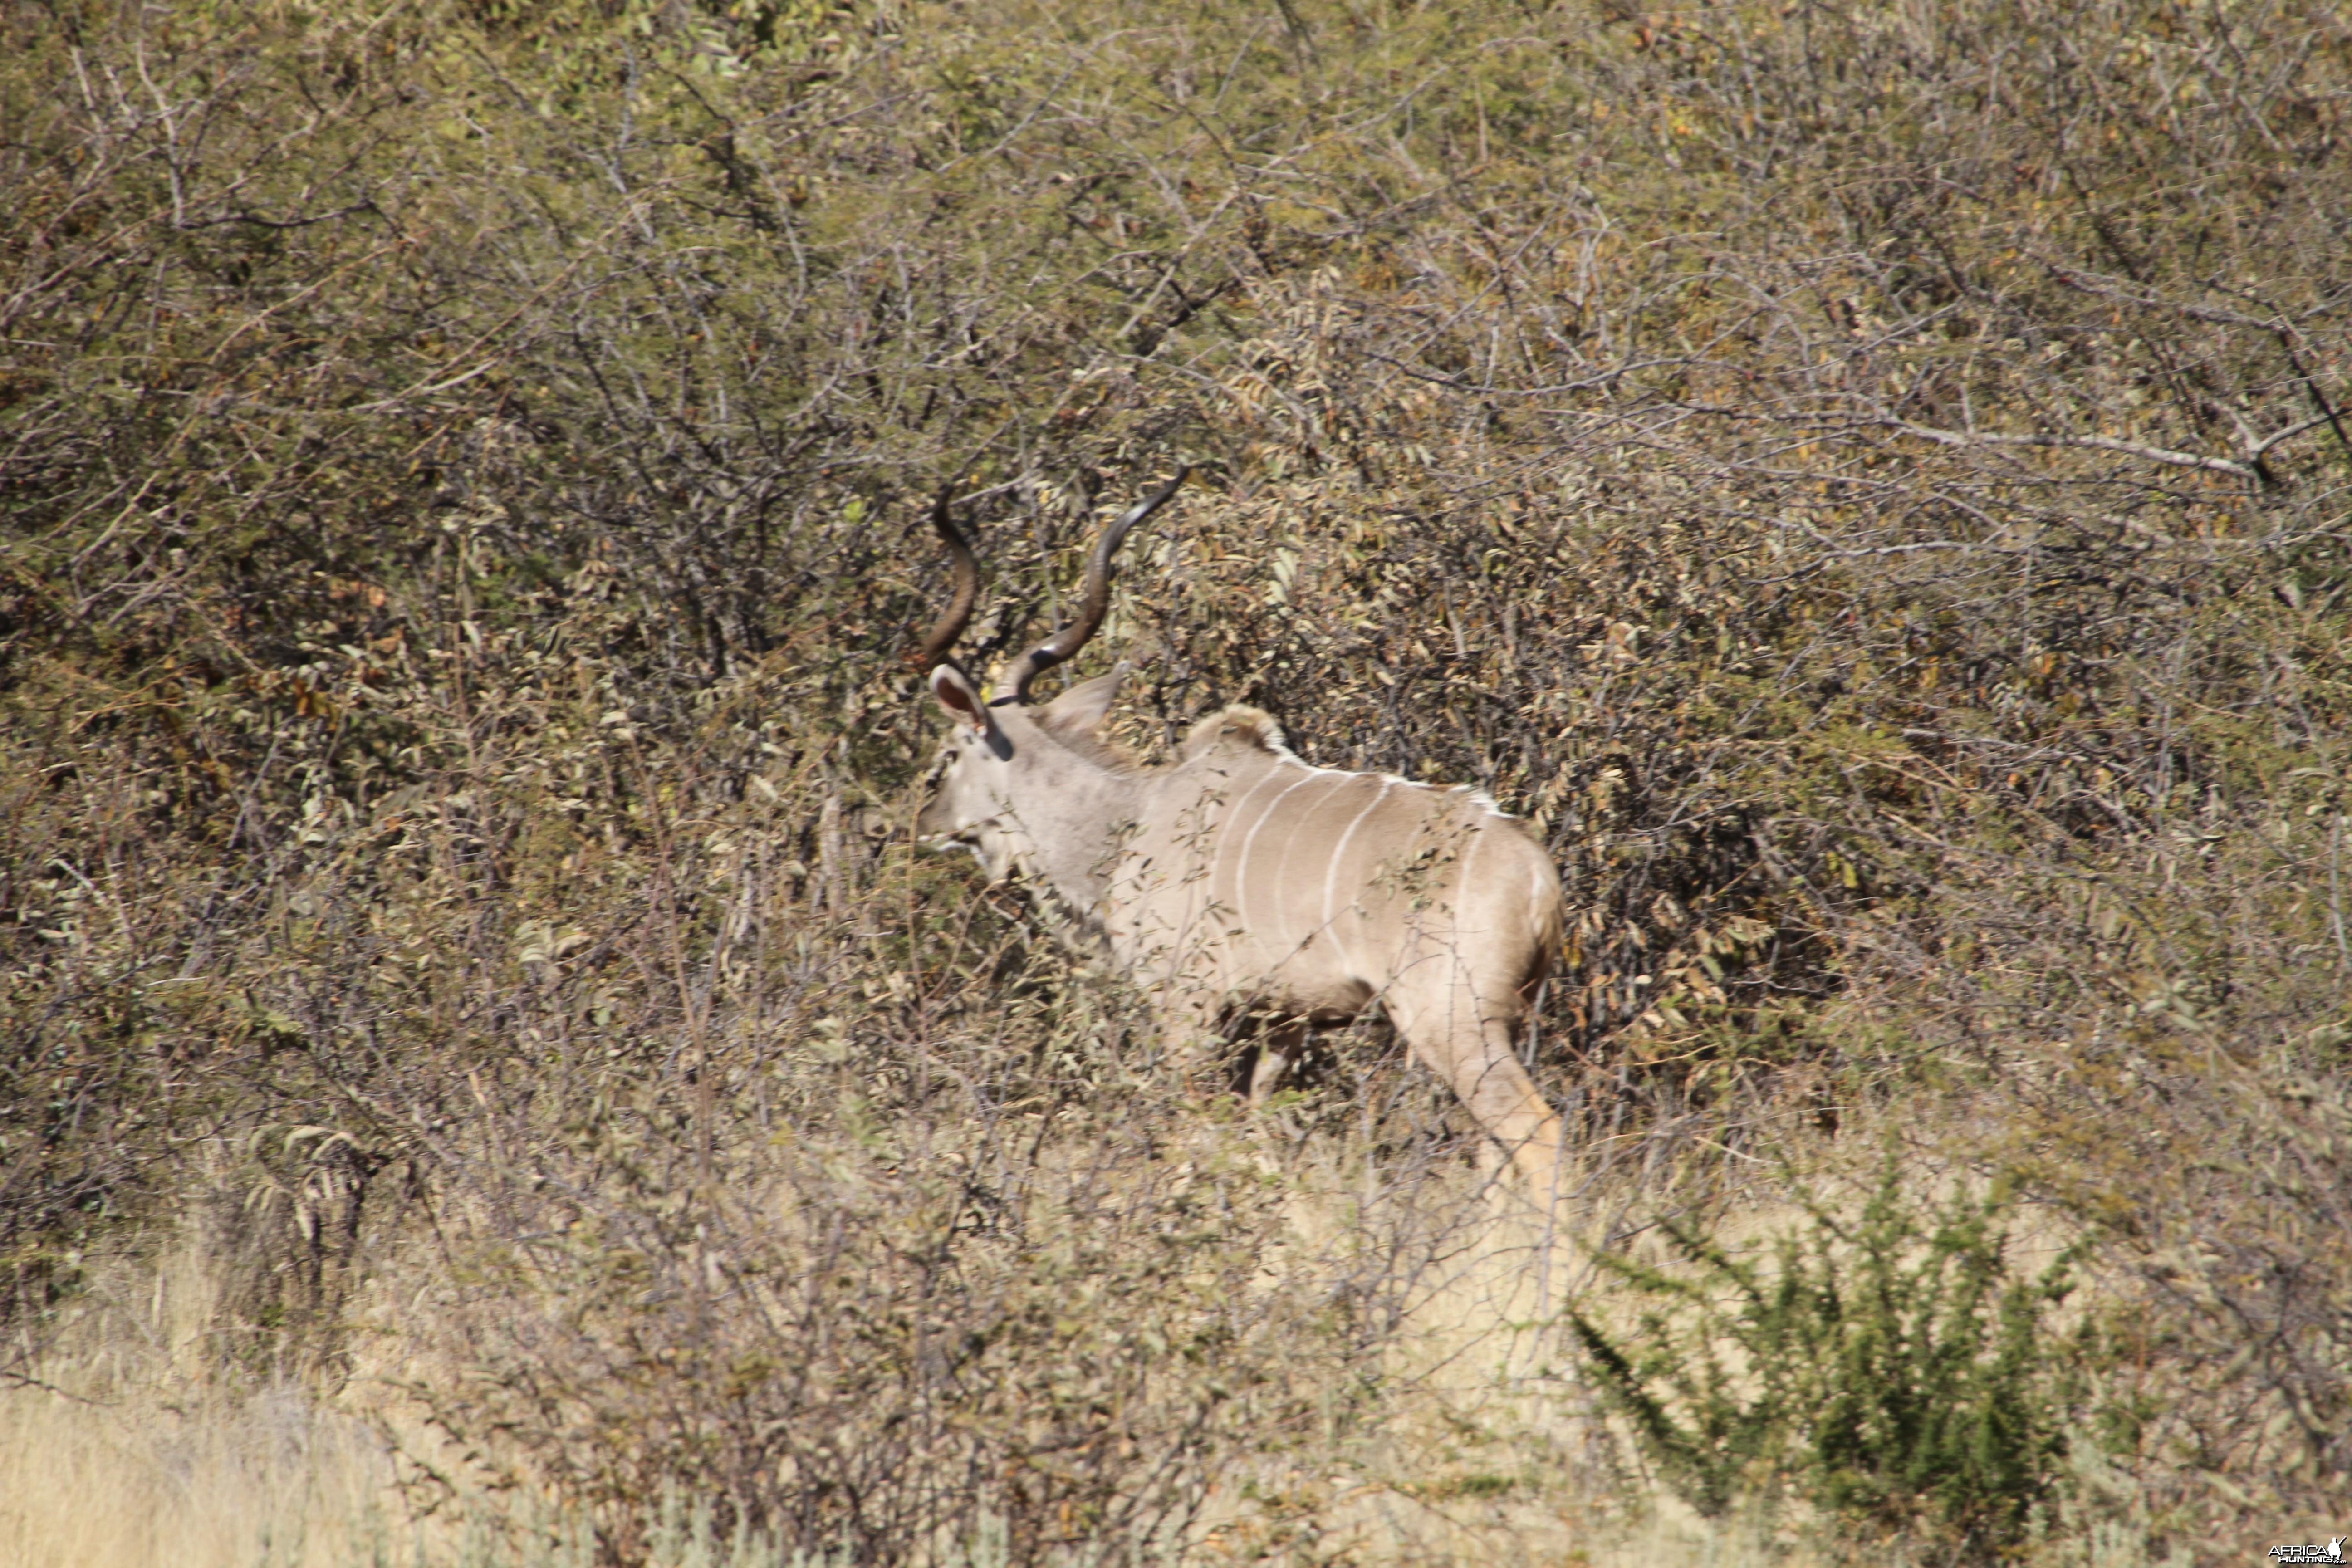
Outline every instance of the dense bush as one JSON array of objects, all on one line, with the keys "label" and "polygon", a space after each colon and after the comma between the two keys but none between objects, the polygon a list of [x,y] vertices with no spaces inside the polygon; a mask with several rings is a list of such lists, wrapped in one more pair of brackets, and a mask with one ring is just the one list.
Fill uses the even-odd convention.
[{"label": "dense bush", "polygon": [[[1097,515],[1183,459],[1208,476],[1130,555],[1093,669],[1132,659],[1128,738],[1149,750],[1218,700],[1265,704],[1315,761],[1479,783],[1534,823],[1565,868],[1572,928],[1528,1048],[1608,1180],[1805,1144],[1903,1095],[1914,1140],[2053,1198],[2095,1241],[2082,1279],[2145,1312],[2122,1458],[2154,1534],[2340,1494],[2346,1466],[2347,795],[2352,26],[2327,5],[2130,1],[1631,8],[738,4],[53,4],[0,14],[0,1271],[18,1369],[86,1262],[222,1189],[245,1279],[222,1332],[236,1364],[356,1368],[364,1282],[429,1250],[459,1335],[407,1380],[483,1466],[536,1466],[597,1508],[620,1552],[681,1475],[896,1554],[964,1527],[941,1469],[853,1502],[866,1453],[966,1467],[1024,1552],[1179,1527],[1217,1467],[1353,1429],[1464,1155],[1460,1121],[1371,1032],[1347,1043],[1297,1124],[1376,1193],[1355,1243],[1292,1247],[1223,1141],[1231,1108],[1156,1060],[1117,990],[1037,937],[1029,910],[908,844],[929,722],[898,657],[944,582],[920,503],[960,476],[991,572],[977,648],[1001,653],[1051,619]],[[1118,1281],[1175,1361],[1041,1320],[1037,1281]],[[1073,1363],[1071,1403],[990,1403],[1013,1350]],[[771,1428],[816,1409],[856,1419],[790,1466]],[[828,1289],[896,1326],[856,1343],[826,1337]],[[999,1352],[931,1349],[943,1321],[973,1324]],[[908,1407],[848,1394],[912,1365]],[[1057,1255],[1040,1237],[1076,1226],[1107,1250]],[[1234,1323],[1237,1279],[1271,1304]]]}]

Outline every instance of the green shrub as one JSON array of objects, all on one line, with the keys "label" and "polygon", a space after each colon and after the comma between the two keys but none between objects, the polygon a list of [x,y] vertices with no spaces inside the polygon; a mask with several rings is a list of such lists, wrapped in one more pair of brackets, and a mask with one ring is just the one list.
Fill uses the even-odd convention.
[{"label": "green shrub", "polygon": [[1663,1305],[1644,1312],[1635,1335],[1613,1337],[1581,1312],[1570,1317],[1599,1384],[1676,1491],[1706,1515],[1718,1515],[1745,1497],[1770,1500],[1793,1490],[1822,1511],[1893,1529],[1924,1525],[1989,1546],[2015,1542],[2063,1458],[2065,1391],[2045,1350],[2045,1311],[2067,1291],[2065,1258],[2031,1281],[2012,1276],[1997,1201],[1954,1197],[1925,1209],[1906,1201],[1892,1159],[1856,1224],[1809,1201],[1811,1226],[1776,1237],[1769,1265],[1741,1258],[1693,1226],[1664,1227],[1688,1268],[1669,1271],[1614,1255],[1603,1262]]}]

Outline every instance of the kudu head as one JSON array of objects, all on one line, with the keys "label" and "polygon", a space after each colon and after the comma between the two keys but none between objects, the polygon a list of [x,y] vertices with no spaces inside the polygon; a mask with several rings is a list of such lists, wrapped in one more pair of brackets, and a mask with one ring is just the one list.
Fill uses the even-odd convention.
[{"label": "kudu head", "polygon": [[992,881],[1041,859],[1040,831],[1053,833],[1064,804],[1102,772],[1101,747],[1093,738],[1117,692],[1118,673],[1079,683],[1045,705],[1033,705],[1028,689],[1037,674],[1073,657],[1095,633],[1108,610],[1111,559],[1129,532],[1170,500],[1190,473],[1187,468],[1107,527],[1088,558],[1076,616],[1067,625],[1005,667],[991,697],[946,656],[971,616],[978,588],[978,560],[952,521],[947,490],[934,503],[931,521],[954,561],[955,587],[950,605],[908,660],[928,671],[931,692],[953,722],[933,794],[917,820],[920,836],[971,847]]}]

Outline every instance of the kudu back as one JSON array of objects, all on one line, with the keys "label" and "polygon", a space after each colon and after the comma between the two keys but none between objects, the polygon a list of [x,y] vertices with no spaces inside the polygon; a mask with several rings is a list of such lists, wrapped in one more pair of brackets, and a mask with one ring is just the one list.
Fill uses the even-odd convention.
[{"label": "kudu back", "polygon": [[1143,767],[1099,738],[1118,676],[1098,677],[1035,705],[1028,690],[1037,673],[1073,656],[1097,629],[1108,606],[1110,560],[1129,530],[1168,500],[1186,477],[1183,472],[1110,525],[1092,551],[1075,619],[1004,668],[991,697],[946,656],[973,608],[979,568],[941,494],[931,517],[956,565],[952,602],[911,658],[929,671],[931,691],[954,722],[937,790],[918,818],[922,835],[971,847],[993,880],[1019,868],[1042,879],[1107,942],[1116,961],[1145,992],[1171,1045],[1181,1048],[1241,1009],[1280,1019],[1263,1042],[1252,1092],[1272,1089],[1312,1024],[1344,1022],[1378,1000],[1414,1054],[1447,1083],[1544,1196],[1557,1183],[1562,1128],[1515,1055],[1514,1037],[1562,933],[1561,895],[1554,866],[1519,824],[1474,791],[1311,766],[1289,752],[1274,720],[1255,709],[1234,705],[1197,723],[1172,763]]}]

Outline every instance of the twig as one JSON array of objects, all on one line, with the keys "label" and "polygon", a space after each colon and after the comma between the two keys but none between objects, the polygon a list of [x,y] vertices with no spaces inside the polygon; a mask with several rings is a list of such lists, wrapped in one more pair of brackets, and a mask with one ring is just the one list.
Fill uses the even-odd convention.
[{"label": "twig", "polygon": [[[2169,465],[2223,473],[2261,483],[2265,482],[2257,468],[2233,460],[2095,436],[2059,435],[1999,435],[1946,430],[1897,420],[1856,422],[1880,425],[1951,447],[2005,446],[2074,447],[2105,450]],[[2263,449],[2276,440],[2294,432],[2289,429],[2265,442]]]}]

